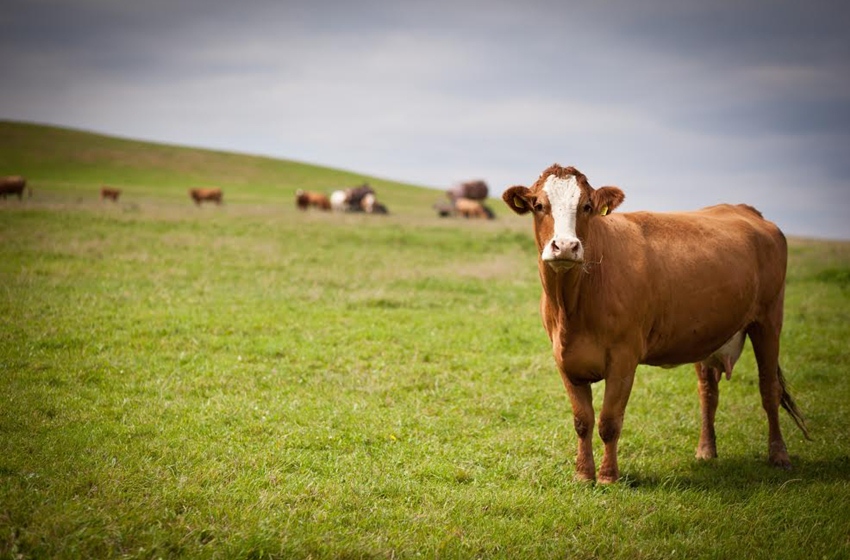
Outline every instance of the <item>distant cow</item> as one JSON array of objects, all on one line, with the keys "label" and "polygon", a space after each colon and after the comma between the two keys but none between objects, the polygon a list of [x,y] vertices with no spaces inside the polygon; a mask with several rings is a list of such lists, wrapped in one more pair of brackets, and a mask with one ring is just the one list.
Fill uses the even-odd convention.
[{"label": "distant cow", "polygon": [[330,203],[333,210],[347,212],[355,212],[364,211],[363,200],[367,195],[374,195],[374,191],[369,185],[364,183],[363,185],[333,192],[330,197]]},{"label": "distant cow", "polygon": [[222,202],[223,194],[221,188],[194,188],[189,190],[189,195],[195,203],[196,205],[200,206],[202,202],[206,201],[213,202],[220,205]]},{"label": "distant cow", "polygon": [[341,190],[333,191],[329,198],[331,206],[333,211],[342,212],[349,211],[350,208],[347,202],[347,196],[345,191]]},{"label": "distant cow", "polygon": [[488,195],[488,185],[482,180],[476,180],[458,184],[447,190],[447,196],[453,200],[463,198],[473,200],[485,200]]},{"label": "distant cow", "polygon": [[532,214],[542,292],[540,305],[542,321],[550,339],[555,360],[571,402],[578,443],[576,470],[578,479],[593,480],[596,475],[592,444],[594,417],[591,384],[605,379],[605,390],[597,429],[605,447],[597,480],[603,484],[618,480],[617,446],[637,364],[667,366],[690,362],[698,365],[702,422],[697,458],[715,458],[714,415],[717,405],[719,368],[729,374],[747,335],[750,339],[758,366],[761,401],[768,420],[768,455],[771,465],[790,469],[790,461],[780,429],[778,410],[781,405],[808,438],[805,422],[789,392],[778,361],[783,313],[788,244],[782,232],[751,206],[723,204],[692,212],[609,214],[623,202],[625,195],[618,187],[592,188],[584,175],[572,167],[552,166],[545,170],[531,188],[516,186],[504,191],[503,200],[517,214]]},{"label": "distant cow", "polygon": [[122,191],[120,189],[106,186],[102,186],[100,190],[100,197],[101,201],[108,199],[114,201],[118,201],[119,198]]},{"label": "distant cow", "polygon": [[360,206],[363,212],[374,214],[388,214],[388,209],[384,205],[377,201],[374,193],[367,193],[361,200]]},{"label": "distant cow", "polygon": [[458,198],[454,200],[454,210],[456,214],[466,218],[494,219],[494,214],[490,209],[479,201],[466,198]]},{"label": "distant cow", "polygon": [[26,179],[21,176],[7,176],[3,177],[0,177],[0,196],[4,198],[8,195],[17,195],[19,199],[22,199],[24,190],[28,190],[28,196],[32,196],[31,188],[26,188]]},{"label": "distant cow", "polygon": [[375,191],[366,183],[358,187],[347,189],[346,196],[347,203],[353,208],[358,208],[362,209],[362,200],[368,195],[374,195]]},{"label": "distant cow", "polygon": [[296,206],[301,210],[305,211],[311,206],[321,210],[327,211],[331,210],[331,203],[327,195],[321,193],[305,191],[300,189],[296,191]]}]

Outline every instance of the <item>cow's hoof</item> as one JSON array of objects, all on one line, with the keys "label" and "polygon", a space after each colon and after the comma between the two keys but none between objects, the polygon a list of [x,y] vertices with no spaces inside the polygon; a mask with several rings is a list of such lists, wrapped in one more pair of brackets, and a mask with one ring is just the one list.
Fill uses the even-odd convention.
[{"label": "cow's hoof", "polygon": [[597,483],[603,485],[612,484],[617,482],[619,478],[619,472],[615,471],[616,472],[600,472],[599,477],[598,475]]},{"label": "cow's hoof", "polygon": [[769,462],[773,466],[787,470],[791,470],[792,466],[786,449],[784,443],[778,442],[769,446]]},{"label": "cow's hoof", "polygon": [[595,473],[589,473],[576,472],[574,479],[578,482],[585,483],[590,483],[595,481]]},{"label": "cow's hoof", "polygon": [[792,465],[789,458],[788,458],[787,454],[783,457],[770,457],[770,464],[775,467],[780,468],[786,470],[792,470]]},{"label": "cow's hoof", "polygon": [[697,448],[695,455],[696,459],[701,460],[708,460],[717,458],[717,453],[716,448],[708,446],[701,446]]}]

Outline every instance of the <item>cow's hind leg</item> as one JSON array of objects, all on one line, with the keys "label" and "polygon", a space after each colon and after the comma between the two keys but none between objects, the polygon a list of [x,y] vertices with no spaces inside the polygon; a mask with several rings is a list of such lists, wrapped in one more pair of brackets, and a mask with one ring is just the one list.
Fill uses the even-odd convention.
[{"label": "cow's hind leg", "polygon": [[783,389],[779,377],[779,366],[778,362],[779,346],[779,338],[781,327],[781,318],[777,321],[754,323],[747,331],[751,341],[758,366],[759,378],[759,385],[763,407],[766,413],[768,422],[768,442],[769,460],[771,464],[786,469],[791,469],[791,464],[781,432],[778,412],[783,393]]},{"label": "cow's hind leg", "polygon": [[576,479],[584,481],[593,481],[595,477],[595,466],[592,448],[592,441],[594,421],[594,414],[592,400],[592,392],[590,384],[575,385],[565,379],[565,385],[570,398],[574,419],[574,425],[578,440],[578,446],[576,460]]},{"label": "cow's hind leg", "polygon": [[714,423],[719,397],[719,375],[716,370],[698,362],[695,366],[697,372],[701,414],[701,425],[700,436],[696,454],[696,459],[711,459],[717,457],[715,428]]}]

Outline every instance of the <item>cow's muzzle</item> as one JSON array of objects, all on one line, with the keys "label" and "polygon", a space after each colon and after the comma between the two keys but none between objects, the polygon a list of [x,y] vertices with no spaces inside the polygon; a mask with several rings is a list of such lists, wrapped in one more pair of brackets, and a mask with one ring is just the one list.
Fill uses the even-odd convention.
[{"label": "cow's muzzle", "polygon": [[567,270],[583,262],[583,248],[581,242],[576,238],[552,238],[545,246],[541,254],[541,259],[555,270]]}]

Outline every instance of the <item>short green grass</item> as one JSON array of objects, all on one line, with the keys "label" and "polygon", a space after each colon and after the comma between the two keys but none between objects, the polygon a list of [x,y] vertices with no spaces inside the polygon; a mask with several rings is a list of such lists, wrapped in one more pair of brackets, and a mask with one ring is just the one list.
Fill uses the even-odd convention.
[{"label": "short green grass", "polygon": [[[568,404],[537,315],[539,289],[529,224],[504,213],[490,223],[437,219],[429,207],[440,193],[387,182],[374,182],[393,214],[387,217],[299,213],[291,202],[294,189],[346,186],[369,178],[292,163],[144,144],[7,123],[0,125],[1,167],[23,169],[34,186],[33,199],[0,201],[0,558],[320,558],[473,557],[536,558],[848,558],[850,551],[850,244],[791,240],[782,365],[797,400],[808,418],[814,441],[807,443],[787,416],[781,418],[795,470],[779,472],[766,464],[766,427],[751,350],[746,351],[730,382],[721,383],[717,461],[694,460],[699,414],[693,368],[639,369],[621,441],[622,481],[611,488],[573,482],[575,438]],[[189,185],[214,182],[225,188],[225,206],[195,208],[184,194]],[[126,190],[121,203],[104,205],[96,199],[99,183],[117,183]]]}]

